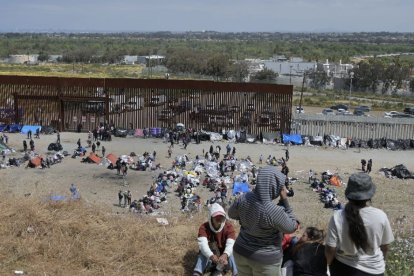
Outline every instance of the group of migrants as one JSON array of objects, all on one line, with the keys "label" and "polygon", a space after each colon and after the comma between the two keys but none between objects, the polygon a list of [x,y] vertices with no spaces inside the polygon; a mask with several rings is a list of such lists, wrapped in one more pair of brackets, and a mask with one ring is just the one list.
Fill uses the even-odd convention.
[{"label": "group of migrants", "polygon": [[[198,233],[199,254],[195,266],[193,275],[202,275],[207,272],[211,272],[215,275],[219,275],[223,272],[230,272],[234,275],[282,275],[282,267],[294,275],[327,275],[328,270],[331,276],[340,275],[384,275],[385,267],[385,261],[390,243],[394,240],[390,224],[386,215],[383,211],[371,206],[370,202],[376,191],[376,187],[369,175],[365,173],[352,174],[349,178],[345,192],[348,202],[344,208],[334,213],[328,225],[327,232],[314,227],[306,227],[301,238],[290,235],[299,228],[300,224],[296,218],[289,203],[285,181],[286,176],[275,166],[267,166],[259,170],[255,188],[237,198],[230,207],[227,214],[219,204],[212,204],[209,210],[208,220],[200,226]],[[240,225],[240,233],[236,235],[234,227],[228,218],[238,221]],[[272,201],[279,198],[277,205]]]}]

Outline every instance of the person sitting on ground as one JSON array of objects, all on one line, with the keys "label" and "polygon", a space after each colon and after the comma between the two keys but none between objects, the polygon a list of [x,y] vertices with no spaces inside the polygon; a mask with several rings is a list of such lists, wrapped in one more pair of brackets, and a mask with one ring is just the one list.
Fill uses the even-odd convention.
[{"label": "person sitting on ground", "polygon": [[212,271],[216,275],[221,274],[221,271],[231,271],[233,276],[238,274],[236,264],[233,257],[233,246],[235,242],[236,236],[234,227],[231,223],[227,221],[227,216],[223,208],[219,204],[215,203],[211,205],[209,210],[208,221],[202,224],[199,229],[198,236],[198,243],[200,251],[198,255],[193,275],[203,275],[204,272]]},{"label": "person sitting on ground", "polygon": [[[324,236],[324,231],[319,229],[315,227],[307,227],[304,233],[295,246],[290,249],[290,256],[291,264],[293,264],[293,275],[298,276],[327,276],[327,264],[325,256],[325,247],[323,243],[325,235]],[[289,263],[286,263],[285,266],[289,267]]]}]

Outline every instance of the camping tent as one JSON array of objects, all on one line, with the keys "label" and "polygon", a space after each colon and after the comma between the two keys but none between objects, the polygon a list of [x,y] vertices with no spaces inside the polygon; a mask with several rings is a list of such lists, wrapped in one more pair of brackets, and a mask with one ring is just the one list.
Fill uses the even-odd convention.
[{"label": "camping tent", "polygon": [[143,129],[136,129],[135,132],[134,136],[139,137],[143,137],[144,136]]},{"label": "camping tent", "polygon": [[12,133],[17,132],[19,132],[21,130],[22,126],[23,125],[17,124],[12,124],[8,126],[8,131]]},{"label": "camping tent", "polygon": [[233,195],[236,195],[238,193],[246,193],[250,191],[249,186],[247,182],[235,182],[233,188]]},{"label": "camping tent", "polygon": [[330,184],[335,186],[340,187],[342,184],[340,177],[336,175],[333,175],[329,180]]},{"label": "camping tent", "polygon": [[88,158],[93,162],[97,164],[99,164],[101,160],[102,159],[95,154],[96,153],[91,152]]},{"label": "camping tent", "polygon": [[31,125],[25,125],[21,128],[20,132],[23,134],[27,134],[30,129],[34,135],[35,134],[37,129],[39,129],[39,133],[41,130],[41,126]]},{"label": "camping tent", "polygon": [[107,155],[106,158],[107,159],[108,159],[114,166],[117,160],[119,158],[117,157],[113,154],[111,153]]},{"label": "camping tent", "polygon": [[29,162],[28,166],[32,168],[35,168],[41,166],[41,157],[39,156],[38,156],[31,158],[29,161]]}]

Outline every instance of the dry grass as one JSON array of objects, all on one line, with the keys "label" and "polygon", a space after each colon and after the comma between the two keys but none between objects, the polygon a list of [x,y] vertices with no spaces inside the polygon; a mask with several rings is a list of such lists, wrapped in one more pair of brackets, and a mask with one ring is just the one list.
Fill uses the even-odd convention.
[{"label": "dry grass", "polygon": [[0,232],[2,238],[0,250],[0,274],[9,275],[15,270],[22,270],[31,275],[187,275],[191,273],[198,250],[196,239],[198,225],[202,223],[206,216],[202,213],[191,218],[191,224],[186,217],[168,219],[171,223],[167,226],[161,226],[155,221],[155,217],[147,216],[141,217],[134,214],[118,216],[89,205],[81,201],[71,202],[42,202],[28,198],[10,198],[1,198],[0,209],[0,217],[1,221]]}]

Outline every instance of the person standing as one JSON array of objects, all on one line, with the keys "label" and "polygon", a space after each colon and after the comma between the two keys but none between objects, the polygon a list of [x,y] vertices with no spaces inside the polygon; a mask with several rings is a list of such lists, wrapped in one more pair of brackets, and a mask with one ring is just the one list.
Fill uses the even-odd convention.
[{"label": "person standing", "polygon": [[56,143],[60,144],[61,143],[60,136],[60,132],[58,131],[56,132],[57,136],[57,140]]},{"label": "person standing", "polygon": [[365,159],[361,159],[361,170],[364,172],[366,172],[366,165],[367,163]]},{"label": "person standing", "polygon": [[35,149],[35,145],[33,139],[31,139],[29,143],[31,151],[34,151]]},{"label": "person standing", "polygon": [[[289,204],[287,196],[287,190],[284,185],[285,181],[285,177],[275,166],[269,166],[259,169],[255,190],[244,194],[236,200],[231,206],[228,211],[229,217],[239,221],[241,226],[239,235],[236,240],[233,250],[238,270],[240,275],[281,275],[281,266],[283,253],[282,248],[282,237],[284,233],[288,234],[293,232],[298,228],[298,223]],[[273,200],[280,196],[279,204],[275,204]]]},{"label": "person standing", "polygon": [[103,145],[101,151],[102,153],[102,157],[105,157],[106,149]]},{"label": "person standing", "polygon": [[369,159],[367,163],[367,167],[366,172],[369,173],[372,171],[372,159]]},{"label": "person standing", "polygon": [[285,157],[286,163],[288,161],[290,156],[289,155],[289,149],[286,149],[285,152]]},{"label": "person standing", "polygon": [[94,154],[96,150],[96,146],[95,143],[92,143],[91,149],[92,147],[92,151]]},{"label": "person standing", "polygon": [[26,140],[23,140],[23,151],[26,152],[27,150],[27,144]]},{"label": "person standing", "polygon": [[32,139],[32,132],[30,129],[27,133],[27,139]]},{"label": "person standing", "polygon": [[381,210],[368,205],[375,193],[376,187],[368,174],[362,173],[357,173],[350,175],[345,193],[345,197],[349,200],[344,209],[334,213],[330,220],[327,233],[325,253],[331,276],[366,275],[384,275],[385,269],[385,261],[390,243],[394,241],[394,238],[390,224],[386,214]]},{"label": "person standing", "polygon": [[122,202],[123,196],[124,194],[122,190],[119,190],[118,194],[119,206],[120,207],[122,207]]}]

